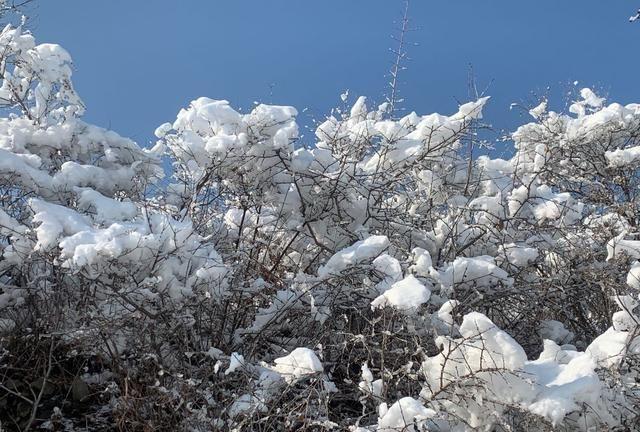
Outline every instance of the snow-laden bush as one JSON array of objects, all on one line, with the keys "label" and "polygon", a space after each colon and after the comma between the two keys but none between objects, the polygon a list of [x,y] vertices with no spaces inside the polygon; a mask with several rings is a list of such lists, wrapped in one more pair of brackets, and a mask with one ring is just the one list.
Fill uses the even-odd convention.
[{"label": "snow-laden bush", "polygon": [[[637,237],[640,154],[640,105],[609,104],[586,88],[566,113],[549,112],[546,101],[531,110],[532,121],[513,132],[513,158],[470,157],[486,98],[461,105],[455,114],[394,117],[387,103],[374,108],[361,96],[348,112],[338,111],[320,124],[311,143],[300,140],[294,107],[259,105],[242,114],[225,101],[198,98],[156,130],[157,144],[150,149],[79,119],[85,108],[71,85],[71,58],[59,45],[37,45],[32,35],[10,25],[0,33],[2,72],[0,98],[7,114],[0,121],[0,416],[1,427],[20,430],[38,427],[59,430],[327,430],[380,431],[425,430],[632,430],[639,427],[640,373],[640,241]],[[173,163],[165,176],[161,160]]]}]

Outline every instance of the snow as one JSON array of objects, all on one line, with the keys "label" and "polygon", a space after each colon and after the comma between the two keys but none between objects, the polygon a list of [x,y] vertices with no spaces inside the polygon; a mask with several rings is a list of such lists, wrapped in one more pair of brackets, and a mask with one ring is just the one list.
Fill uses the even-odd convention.
[{"label": "snow", "polygon": [[[377,122],[374,126],[384,138],[401,137],[388,145],[389,149],[383,155],[376,153],[360,163],[360,168],[366,173],[373,173],[396,164],[409,163],[426,153],[432,155],[443,154],[446,144],[449,141],[472,120],[482,118],[482,109],[487,102],[489,98],[485,97],[476,101],[461,105],[458,112],[449,117],[436,114],[416,118],[412,121],[409,116],[400,120],[399,125],[408,125],[415,122],[415,129],[411,132],[401,133],[401,130],[396,130],[390,135],[386,122]],[[319,128],[323,133],[317,134],[322,140],[335,136],[336,131],[335,126],[324,124]],[[357,108],[363,110],[362,105]]]},{"label": "snow", "polygon": [[545,222],[548,220],[560,220],[565,225],[572,225],[579,221],[581,217],[584,205],[580,202],[576,202],[574,198],[568,193],[554,193],[547,187],[543,185],[537,188],[536,192],[539,198],[539,204],[535,205],[533,209],[534,216],[538,222]]},{"label": "snow", "polygon": [[287,382],[292,382],[310,375],[314,375],[325,371],[321,362],[313,350],[299,347],[295,349],[288,355],[274,360],[275,366],[273,370],[283,376]]},{"label": "snow", "polygon": [[[476,219],[477,222],[483,224],[493,224],[505,218],[505,210],[502,201],[502,196],[498,194],[494,196],[483,196],[473,199],[468,205],[469,209],[477,210]],[[494,189],[494,185],[486,185],[487,189],[492,190]]]},{"label": "snow", "polygon": [[586,351],[599,363],[603,364],[605,366],[612,366],[618,364],[622,359],[627,349],[628,333],[623,331],[618,331],[611,327],[591,342]]},{"label": "snow", "polygon": [[539,336],[544,340],[550,340],[556,343],[561,345],[569,343],[573,340],[574,336],[573,332],[570,331],[565,328],[564,324],[556,320],[543,320],[540,324],[538,331]]},{"label": "snow", "polygon": [[635,289],[640,291],[640,261],[635,261],[632,265],[627,275],[626,281],[629,286]]},{"label": "snow", "polygon": [[628,235],[626,231],[623,232],[609,241],[606,246],[607,250],[607,261],[611,260],[623,254],[635,259],[640,259],[640,241],[636,240],[627,240],[623,239]]},{"label": "snow", "polygon": [[395,258],[387,254],[382,254],[377,257],[372,263],[374,267],[388,278],[396,282],[402,275],[402,269],[399,261]]},{"label": "snow", "polygon": [[278,290],[272,298],[270,304],[266,307],[260,308],[255,315],[252,325],[243,330],[244,332],[251,333],[259,333],[264,327],[277,320],[283,310],[286,310],[294,305],[299,296],[299,294],[290,290]]},{"label": "snow", "polygon": [[542,117],[547,110],[547,104],[548,104],[546,100],[544,100],[537,106],[528,111],[530,112],[529,113],[533,118],[538,119]]},{"label": "snow", "polygon": [[22,225],[16,220],[10,216],[2,209],[0,209],[0,234],[9,236],[14,233],[17,234],[25,234],[27,229],[26,227]]},{"label": "snow", "polygon": [[468,339],[480,337],[482,340],[482,348],[488,352],[489,356],[484,356],[479,352],[474,352],[470,350],[470,355],[466,356],[469,366],[477,368],[477,370],[488,367],[504,368],[510,370],[521,368],[526,360],[526,355],[523,349],[513,338],[493,324],[494,323],[481,313],[473,312],[464,316],[462,323],[459,329],[462,336]]},{"label": "snow", "polygon": [[385,236],[376,235],[368,237],[366,240],[359,241],[348,247],[343,249],[332,256],[318,271],[318,277],[324,279],[329,277],[338,275],[348,268],[378,256],[389,246],[389,239]]},{"label": "snow", "polygon": [[[427,379],[427,385],[421,394],[427,399],[442,388],[457,379],[462,381],[466,377],[481,376],[486,380],[490,396],[519,405],[532,413],[545,417],[555,425],[559,424],[565,417],[585,404],[589,404],[604,421],[615,424],[615,419],[609,417],[600,399],[605,386],[598,377],[596,369],[620,358],[618,351],[624,343],[612,328],[591,344],[585,352],[579,352],[567,345],[561,347],[551,340],[544,340],[544,349],[537,360],[528,361],[523,349],[519,344],[482,314],[471,313],[464,316],[460,331],[461,338],[449,340],[440,336],[444,352],[423,362],[421,369]],[[468,406],[468,411],[458,411],[472,424],[480,425],[484,415],[492,415],[496,412],[488,411],[484,414],[482,404],[476,407]],[[556,330],[561,326],[551,325]],[[492,409],[490,404],[486,409]]]},{"label": "snow", "polygon": [[[71,80],[72,71],[70,54],[60,46],[55,44],[46,44],[36,45],[33,36],[23,33],[22,27],[15,28],[8,24],[0,34],[0,43],[3,47],[3,61],[13,58],[13,70],[4,73],[0,93],[0,98],[9,101],[15,101],[17,95],[34,102],[33,107],[29,110],[31,116],[39,121],[46,122],[46,116],[80,115],[85,111],[81,100],[75,92]],[[34,87],[29,86],[35,82]]]},{"label": "snow", "polygon": [[622,149],[618,149],[611,151],[607,151],[605,155],[610,167],[617,168],[622,168],[632,164],[637,163],[640,158],[640,146],[634,146],[627,148]]},{"label": "snow", "polygon": [[606,100],[597,96],[591,89],[587,88],[582,88],[580,93],[582,100],[576,101],[569,107],[569,111],[580,116],[584,116],[587,108],[601,108]]},{"label": "snow", "polygon": [[499,283],[508,286],[513,285],[513,280],[506,271],[498,267],[495,263],[495,259],[490,256],[480,256],[471,258],[463,257],[456,258],[453,262],[446,265],[444,270],[439,272],[439,281],[442,286],[447,289],[452,289],[460,284],[471,283],[481,287],[490,287]]},{"label": "snow", "polygon": [[106,197],[100,193],[92,189],[86,188],[75,188],[76,193],[78,193],[78,208],[86,211],[91,209],[95,220],[102,222],[113,221],[122,221],[135,218],[138,211],[137,207],[131,201],[119,201]]},{"label": "snow", "polygon": [[369,368],[367,362],[364,362],[361,368],[361,380],[358,386],[361,391],[368,395],[371,395],[375,397],[381,397],[383,389],[383,380],[381,379],[374,380],[373,374]]},{"label": "snow", "polygon": [[633,311],[637,308],[640,303],[632,295],[617,295],[613,297],[618,306],[621,310],[614,313],[612,317],[612,328],[618,331],[634,331],[636,327],[640,324],[633,314]]},{"label": "snow", "polygon": [[395,432],[409,430],[420,430],[426,424],[427,420],[436,414],[434,410],[426,408],[420,401],[410,397],[404,397],[394,403],[378,420],[378,432]]},{"label": "snow", "polygon": [[86,231],[91,229],[89,221],[84,217],[71,209],[59,205],[53,204],[35,198],[30,200],[30,207],[34,210],[34,215],[33,219],[35,223],[39,223],[36,233],[38,241],[36,245],[36,249],[48,250],[55,246],[60,238],[64,235],[71,236],[79,232]]},{"label": "snow", "polygon": [[501,253],[504,257],[503,259],[510,264],[517,267],[525,267],[529,265],[537,259],[539,254],[536,248],[518,245],[514,243],[510,243],[505,245],[501,245],[500,248]]},{"label": "snow", "polygon": [[453,336],[458,330],[458,328],[454,321],[453,312],[460,304],[460,302],[456,300],[448,300],[442,304],[438,311],[433,314],[431,318],[432,324],[437,335],[446,335]]},{"label": "snow", "polygon": [[243,394],[235,400],[233,404],[229,407],[228,411],[229,417],[234,418],[243,414],[247,414],[256,411],[267,411],[267,408],[263,401],[253,395],[249,394]]},{"label": "snow", "polygon": [[243,368],[245,366],[245,362],[244,357],[236,352],[234,352],[230,357],[230,364],[229,366],[224,372],[225,375],[228,375],[234,372],[239,368]]},{"label": "snow", "polygon": [[426,250],[422,248],[415,248],[412,250],[413,264],[409,268],[416,276],[423,277],[427,277],[434,274],[435,271],[432,265],[432,259],[430,253]]},{"label": "snow", "polygon": [[292,155],[291,168],[296,172],[302,172],[307,170],[311,165],[314,161],[314,156],[313,152],[303,148],[294,151]]},{"label": "snow", "polygon": [[606,99],[597,96],[591,89],[587,88],[583,88],[580,92],[581,96],[584,100],[587,105],[594,108],[598,108],[602,107]]},{"label": "snow", "polygon": [[430,290],[426,287],[411,274],[400,281],[395,283],[385,292],[370,303],[373,309],[390,306],[402,311],[407,311],[412,309],[416,309],[429,300],[431,294]]},{"label": "snow", "polygon": [[[597,403],[597,397],[593,396],[600,393],[600,383],[595,372],[596,365],[588,355],[582,354],[574,357],[567,364],[556,364],[554,360],[538,360],[528,364],[525,370],[536,377],[536,383],[541,387],[533,402],[528,405],[527,409],[534,413],[549,419],[553,425],[557,425],[568,413],[579,408],[579,403]],[[550,357],[549,353],[543,352],[542,357]]]},{"label": "snow", "polygon": [[[516,371],[523,368],[527,360],[526,354],[520,345],[506,333],[498,328],[485,316],[475,311],[464,316],[460,329],[461,339],[447,340],[444,336],[439,336],[436,342],[440,341],[443,352],[422,362],[421,370],[426,380],[426,385],[423,390],[424,396],[429,397],[460,377],[470,376],[485,370],[493,370]],[[503,386],[507,388],[494,388],[496,392],[507,394],[509,386],[504,382]]]}]

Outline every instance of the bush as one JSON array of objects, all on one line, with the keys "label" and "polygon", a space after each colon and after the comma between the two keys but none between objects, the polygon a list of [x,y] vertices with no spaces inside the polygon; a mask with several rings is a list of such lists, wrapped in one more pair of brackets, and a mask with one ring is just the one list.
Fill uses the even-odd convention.
[{"label": "bush", "polygon": [[[533,120],[513,132],[514,157],[471,156],[486,97],[460,106],[456,114],[395,117],[388,103],[372,109],[362,97],[318,126],[314,143],[301,142],[293,107],[261,105],[242,115],[225,101],[198,98],[156,131],[157,145],[147,150],[128,139],[80,120],[84,108],[71,83],[71,58],[59,45],[36,45],[33,35],[8,25],[0,35],[3,71],[0,93],[6,113],[0,124],[0,423],[8,430],[353,430],[633,430],[638,428],[640,331],[638,307],[640,240],[633,240],[639,220],[640,106],[609,104],[586,88],[567,114],[549,111],[545,101],[530,111]],[[162,168],[162,159],[173,163],[167,175]]]}]

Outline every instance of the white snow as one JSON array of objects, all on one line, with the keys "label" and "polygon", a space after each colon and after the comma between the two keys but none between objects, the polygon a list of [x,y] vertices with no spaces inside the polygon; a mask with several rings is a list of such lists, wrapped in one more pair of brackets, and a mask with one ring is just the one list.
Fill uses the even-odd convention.
[{"label": "white snow", "polygon": [[408,275],[402,280],[393,284],[392,287],[371,302],[372,309],[390,306],[402,311],[405,311],[418,308],[423,304],[428,302],[431,294],[430,290],[426,287],[412,275]]},{"label": "white snow", "polygon": [[634,146],[627,148],[622,149],[618,149],[611,151],[606,151],[605,156],[610,166],[614,168],[618,168],[625,167],[637,163],[640,158],[640,146]]},{"label": "white snow", "polygon": [[640,291],[640,261],[635,261],[632,265],[627,275],[626,281],[629,286],[635,289]]},{"label": "white snow", "polygon": [[313,350],[299,347],[295,349],[288,355],[274,360],[275,366],[273,370],[283,376],[287,382],[292,382],[309,375],[314,375],[323,372],[324,369],[321,362]]},{"label": "white snow", "polygon": [[538,333],[542,339],[549,340],[553,341],[558,344],[561,345],[569,343],[573,340],[574,336],[573,332],[570,331],[565,328],[564,324],[556,320],[543,320],[540,324],[538,331]]},{"label": "white snow", "polygon": [[385,236],[376,235],[368,237],[366,240],[359,241],[333,255],[318,271],[318,276],[323,279],[332,276],[336,276],[345,270],[364,261],[372,259],[381,254],[389,245],[389,239]]},{"label": "white snow", "polygon": [[383,387],[383,380],[381,379],[374,380],[373,374],[369,368],[367,362],[364,362],[361,368],[361,380],[358,386],[361,391],[368,395],[371,395],[375,397],[379,397],[382,395]]},{"label": "white snow", "polygon": [[414,274],[420,277],[426,277],[434,275],[435,271],[432,265],[432,261],[430,253],[426,250],[422,248],[414,248],[412,251],[413,264],[409,268]]},{"label": "white snow", "polygon": [[611,260],[623,254],[627,255],[634,259],[640,259],[640,241],[636,240],[627,240],[623,239],[627,236],[626,230],[619,235],[610,240],[607,244],[607,261]]},{"label": "white snow", "polygon": [[529,113],[533,118],[538,119],[542,117],[547,110],[547,101],[543,100],[540,104],[530,110],[529,109]]},{"label": "white snow", "polygon": [[510,264],[517,267],[525,267],[537,259],[539,254],[537,249],[513,243],[510,243],[500,246],[500,251],[504,258],[500,257]]},{"label": "white snow", "polygon": [[230,357],[230,364],[229,366],[224,372],[225,375],[229,375],[235,371],[239,368],[241,368],[245,367],[245,362],[244,357],[236,352],[234,352]]},{"label": "white snow", "polygon": [[415,430],[421,430],[424,426],[429,418],[433,417],[436,414],[434,410],[426,408],[420,401],[410,397],[404,397],[394,403],[378,420],[378,432],[393,432]]},{"label": "white snow", "polygon": [[498,267],[495,263],[495,259],[490,256],[479,256],[474,258],[460,257],[455,259],[452,263],[448,263],[445,268],[439,275],[439,281],[446,289],[451,289],[460,284],[467,283],[472,283],[478,286],[485,287],[489,287],[499,283],[509,286],[513,285],[513,280],[506,271]]}]

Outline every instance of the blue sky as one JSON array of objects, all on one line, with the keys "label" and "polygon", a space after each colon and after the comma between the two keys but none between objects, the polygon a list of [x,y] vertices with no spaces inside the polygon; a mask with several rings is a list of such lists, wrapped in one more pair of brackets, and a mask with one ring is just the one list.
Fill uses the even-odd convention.
[{"label": "blue sky", "polygon": [[[339,95],[348,88],[351,95],[367,95],[375,102],[383,101],[391,58],[388,49],[393,46],[394,21],[400,20],[402,0],[184,0],[40,0],[30,8],[31,24],[38,41],[59,43],[71,53],[75,64],[74,83],[88,108],[86,120],[112,129],[145,145],[152,141],[155,126],[174,119],[177,111],[199,95],[230,100],[235,106],[248,110],[254,101],[291,105],[304,112],[301,122],[309,125],[312,118],[320,119],[341,103]],[[445,114],[456,110],[457,102],[467,99],[468,64],[473,64],[480,88],[490,84],[488,94],[493,96],[485,118],[497,129],[512,129],[522,120],[519,113],[509,110],[510,103],[532,100],[532,93],[543,94],[549,85],[556,111],[563,108],[563,96],[575,81],[605,92],[611,101],[640,102],[639,65],[640,24],[626,21],[640,4],[630,1],[575,0],[464,0],[448,1],[412,0],[410,12],[413,26],[419,28],[408,35],[418,46],[410,48],[411,59],[400,88],[407,109],[423,114],[437,111]]]}]

